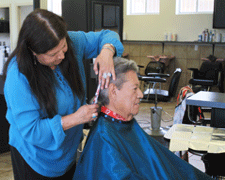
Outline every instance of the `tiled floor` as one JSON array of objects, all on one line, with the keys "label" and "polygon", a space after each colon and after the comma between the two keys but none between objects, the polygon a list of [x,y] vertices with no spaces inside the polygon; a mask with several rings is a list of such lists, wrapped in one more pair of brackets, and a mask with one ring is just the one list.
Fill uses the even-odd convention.
[{"label": "tiled floor", "polygon": [[10,152],[8,152],[0,154],[0,179],[3,180],[11,180],[15,179],[13,177],[13,172],[12,168],[11,159]]},{"label": "tiled floor", "polygon": [[[5,152],[7,153],[0,154],[0,179],[3,180],[13,180],[13,174],[11,162],[10,152]],[[148,119],[150,124],[150,107],[154,106],[154,104],[146,103],[141,103],[140,108],[139,114],[136,117],[137,121],[144,120]],[[204,165],[200,158],[202,157],[198,156],[189,153],[189,163],[196,167],[204,172],[205,170]],[[176,104],[176,102],[171,102],[167,103],[158,103],[158,106],[162,107],[163,109],[171,115],[172,115],[173,117]],[[173,124],[173,121],[167,122],[163,122],[162,120],[161,126],[164,127],[169,126]],[[162,119],[167,120],[171,118],[164,113],[162,113]]]}]

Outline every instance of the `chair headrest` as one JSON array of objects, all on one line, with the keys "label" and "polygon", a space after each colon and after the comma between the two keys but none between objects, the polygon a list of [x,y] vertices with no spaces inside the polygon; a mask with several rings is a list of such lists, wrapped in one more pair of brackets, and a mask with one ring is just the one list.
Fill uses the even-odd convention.
[{"label": "chair headrest", "polygon": [[176,70],[175,70],[171,79],[170,85],[169,88],[169,97],[171,98],[175,96],[178,86],[182,70],[180,69],[182,68],[176,68]]},{"label": "chair headrest", "polygon": [[176,68],[174,72],[174,74],[180,72],[181,73],[182,72],[181,68]]}]

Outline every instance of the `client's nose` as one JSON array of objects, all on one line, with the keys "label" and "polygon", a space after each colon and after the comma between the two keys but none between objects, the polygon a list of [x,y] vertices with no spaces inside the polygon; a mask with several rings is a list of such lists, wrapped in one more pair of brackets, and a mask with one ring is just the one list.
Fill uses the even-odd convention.
[{"label": "client's nose", "polygon": [[143,98],[143,94],[141,90],[140,89],[139,87],[138,89],[138,98],[141,99]]}]

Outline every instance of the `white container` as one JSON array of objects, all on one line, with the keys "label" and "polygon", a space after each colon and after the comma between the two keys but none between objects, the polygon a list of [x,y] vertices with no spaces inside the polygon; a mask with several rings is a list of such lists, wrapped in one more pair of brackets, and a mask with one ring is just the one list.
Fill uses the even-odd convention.
[{"label": "white container", "polygon": [[221,34],[220,33],[216,33],[216,42],[221,42]]},{"label": "white container", "polygon": [[175,32],[173,35],[173,41],[177,41],[177,34]]},{"label": "white container", "polygon": [[4,59],[4,49],[2,48],[0,48],[0,75],[4,74],[3,73]]},{"label": "white container", "polygon": [[168,41],[171,41],[172,39],[172,33],[168,33]]},{"label": "white container", "polygon": [[205,31],[203,31],[202,34],[202,42],[205,42]]},{"label": "white container", "polygon": [[207,28],[205,31],[205,37],[204,41],[207,42],[209,41],[209,33]]},{"label": "white container", "polygon": [[222,33],[222,42],[225,42],[225,33]]},{"label": "white container", "polygon": [[168,41],[168,34],[166,33],[164,33],[164,41]]},{"label": "white container", "polygon": [[202,34],[200,35],[198,35],[198,42],[202,42]]},{"label": "white container", "polygon": [[212,33],[212,42],[216,42],[216,30],[213,30]]}]

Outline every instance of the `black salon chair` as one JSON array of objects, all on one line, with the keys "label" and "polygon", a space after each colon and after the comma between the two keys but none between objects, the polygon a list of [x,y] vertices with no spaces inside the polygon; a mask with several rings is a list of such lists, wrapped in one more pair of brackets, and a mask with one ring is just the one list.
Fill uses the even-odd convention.
[{"label": "black salon chair", "polygon": [[[179,68],[177,68],[174,72],[171,79],[170,83],[169,88],[168,90],[164,90],[160,89],[150,88],[144,91],[146,92],[142,93],[144,94],[144,98],[142,99],[146,99],[150,100],[155,101],[156,104],[157,102],[158,101],[163,102],[167,102],[171,100],[171,98],[175,96],[178,86],[178,85],[180,78],[182,70]],[[155,78],[155,82],[160,82],[158,81],[165,82],[165,79],[161,78]],[[152,74],[155,77],[161,75],[159,74]],[[164,76],[168,77],[168,75],[166,74],[162,76]],[[148,73],[149,77],[151,74],[151,73]],[[146,80],[149,78],[145,77]],[[149,79],[151,79],[150,76]],[[157,100],[156,98],[157,95]],[[152,79],[151,81],[153,81]]]},{"label": "black salon chair", "polygon": [[145,75],[148,75],[148,73],[164,73],[165,68],[165,64],[161,62],[157,61],[150,61],[147,65],[145,71]]},{"label": "black salon chair", "polygon": [[[144,82],[144,89],[148,89],[152,86],[154,87],[156,84],[154,77],[155,79],[155,77],[147,75],[150,73],[158,73],[162,74],[164,73],[165,65],[164,63],[156,61],[150,61],[147,65],[144,72],[144,75],[138,74],[138,77],[141,82],[141,88]],[[140,65],[138,65],[139,69],[140,72],[140,68],[144,68],[144,66]],[[166,81],[164,80],[160,82]]]},{"label": "black salon chair", "polygon": [[[173,117],[163,110],[162,107],[157,107],[158,101],[163,102],[168,102],[172,99],[171,98],[175,96],[180,78],[182,70],[179,68],[177,68],[174,72],[172,76],[168,90],[156,89],[155,87],[147,89],[143,92],[144,96],[142,100],[141,100],[142,102],[144,98],[148,100],[154,101],[155,106],[153,107],[151,107],[151,129],[149,130],[149,134],[153,136],[162,136],[167,132],[162,128],[160,127],[162,118],[161,117],[162,111],[168,115],[169,115],[171,119],[166,122],[174,120],[173,119]],[[166,79],[162,78],[167,76],[169,76],[168,75],[160,73],[148,73],[148,77],[145,77],[146,81],[148,79],[149,81],[157,83],[161,83],[166,82]]]},{"label": "black salon chair", "polygon": [[224,80],[224,76],[222,64],[221,62],[213,61],[204,61],[201,66],[199,70],[196,68],[190,68],[188,69],[192,71],[192,76],[189,82],[192,86],[192,88],[195,93],[199,91],[205,90],[206,91],[210,91],[213,86],[217,86],[218,87],[220,92],[224,92],[223,82]]},{"label": "black salon chair", "polygon": [[[199,70],[196,68],[190,68],[188,69],[192,71],[192,77],[189,81],[189,82],[191,85],[193,92],[196,93],[200,91],[212,91],[212,87],[216,87],[220,90],[219,91],[223,93],[224,91],[224,83],[223,85],[224,79],[224,74],[223,70],[222,63],[221,61],[217,61],[217,58],[211,55],[207,58],[201,58],[204,60]],[[202,125],[206,125],[209,124],[211,119],[209,118],[204,118],[204,116],[202,120],[201,118],[198,122],[196,120],[196,123],[202,123]],[[207,107],[202,107],[202,109],[201,110],[203,114],[205,113],[209,113],[211,112],[211,108]],[[190,108],[197,108],[195,107],[188,107],[189,118],[191,121],[190,114]]]}]

